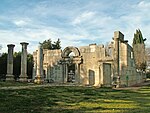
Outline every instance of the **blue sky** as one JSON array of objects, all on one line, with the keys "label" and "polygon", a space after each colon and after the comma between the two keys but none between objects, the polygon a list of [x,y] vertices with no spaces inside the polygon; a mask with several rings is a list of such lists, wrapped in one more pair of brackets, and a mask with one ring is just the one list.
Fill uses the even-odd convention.
[{"label": "blue sky", "polygon": [[104,44],[112,39],[114,31],[121,31],[125,35],[125,39],[129,40],[129,43],[132,44],[133,35],[136,29],[140,28],[144,36],[147,40],[146,45],[149,46],[150,42],[150,31],[149,33],[150,25],[150,0],[0,0],[0,43],[2,46],[1,52],[7,52],[7,44],[15,44],[15,51],[21,51],[21,47],[20,42],[29,42],[28,51],[31,53],[37,49],[39,42],[42,42],[47,39],[51,39],[55,41],[60,38],[63,49],[67,46],[83,46],[91,44],[91,43]]}]

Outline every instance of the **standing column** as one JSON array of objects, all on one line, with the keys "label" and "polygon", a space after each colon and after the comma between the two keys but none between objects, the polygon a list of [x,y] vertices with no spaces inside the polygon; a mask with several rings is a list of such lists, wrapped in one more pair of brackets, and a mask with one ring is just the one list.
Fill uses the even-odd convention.
[{"label": "standing column", "polygon": [[79,69],[79,64],[77,62],[75,65],[75,82],[76,84],[80,84],[80,80]]},{"label": "standing column", "polygon": [[37,52],[33,52],[33,62],[34,62],[32,75],[32,79],[34,80],[36,75],[37,65]]},{"label": "standing column", "polygon": [[44,82],[43,75],[43,48],[42,50],[41,46],[38,47],[37,56],[37,71],[36,75],[35,80],[34,82],[39,84],[43,82]]},{"label": "standing column", "polygon": [[120,68],[119,63],[119,59],[120,61],[119,56],[119,38],[117,38],[115,39],[116,45],[115,43],[116,53],[116,69],[117,69],[116,73],[117,77],[117,81],[115,82],[117,82],[117,86],[115,87],[120,87],[120,72],[119,74],[120,70],[119,66]]},{"label": "standing column", "polygon": [[65,65],[63,61],[62,63],[62,74],[63,76],[62,77],[63,83],[67,83],[66,82],[65,79],[66,81],[65,76]]},{"label": "standing column", "polygon": [[65,67],[65,83],[68,82],[68,64],[66,62]]},{"label": "standing column", "polygon": [[20,43],[22,46],[21,60],[21,75],[18,77],[20,77],[19,81],[23,82],[27,81],[27,76],[28,78],[27,73],[27,47],[28,43],[24,42]]},{"label": "standing column", "polygon": [[13,68],[13,48],[16,46],[12,44],[8,44],[10,45],[7,45],[8,49],[7,63],[7,70],[6,81],[14,81]]},{"label": "standing column", "polygon": [[117,81],[117,86],[115,87],[120,87],[121,86],[120,75],[120,48],[119,50],[120,46],[120,42],[123,42],[124,40],[124,35],[119,31],[115,31],[114,34],[115,48],[115,58],[116,62],[115,60],[116,64],[116,73],[117,79],[116,83]]}]

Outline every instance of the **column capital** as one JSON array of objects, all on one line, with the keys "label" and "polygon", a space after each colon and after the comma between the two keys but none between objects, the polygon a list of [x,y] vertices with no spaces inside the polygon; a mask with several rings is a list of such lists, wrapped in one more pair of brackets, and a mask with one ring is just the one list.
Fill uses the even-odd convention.
[{"label": "column capital", "polygon": [[19,43],[22,45],[28,45],[30,43],[24,42]]},{"label": "column capital", "polygon": [[10,48],[14,48],[16,46],[13,44],[8,44],[7,47]]}]

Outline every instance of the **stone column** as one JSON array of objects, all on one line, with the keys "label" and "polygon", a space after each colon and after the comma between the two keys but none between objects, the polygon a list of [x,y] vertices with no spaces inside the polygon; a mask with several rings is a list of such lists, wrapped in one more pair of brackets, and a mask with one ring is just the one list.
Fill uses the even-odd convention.
[{"label": "stone column", "polygon": [[69,82],[67,81],[68,79],[68,64],[65,64],[65,82]]},{"label": "stone column", "polygon": [[63,71],[63,83],[66,83],[67,81],[67,64],[65,62],[63,65],[62,63]]},{"label": "stone column", "polygon": [[8,44],[10,45],[7,45],[8,49],[7,63],[7,70],[6,81],[14,81],[13,68],[13,48],[16,46],[12,44]]},{"label": "stone column", "polygon": [[36,75],[36,69],[37,71],[36,67],[37,68],[36,62],[34,62],[32,75],[32,79],[34,80]]},{"label": "stone column", "polygon": [[37,52],[33,52],[33,62],[34,62],[32,75],[32,79],[35,80],[36,73],[37,67]]},{"label": "stone column", "polygon": [[38,84],[40,84],[40,83],[44,82],[43,75],[43,48],[42,50],[41,46],[38,47],[37,56],[37,68],[35,80],[34,82]]},{"label": "stone column", "polygon": [[65,67],[63,62],[62,65],[62,82],[65,83]]},{"label": "stone column", "polygon": [[124,41],[124,35],[119,31],[115,31],[114,34],[115,48],[115,56],[116,60],[115,58],[116,62],[116,72],[117,80],[116,83],[117,81],[117,86],[115,87],[120,87],[121,83],[120,78],[120,42],[123,41]]},{"label": "stone column", "polygon": [[24,42],[23,42],[19,44],[23,45],[22,46],[21,60],[21,73],[19,77],[20,77],[19,81],[24,82],[28,81],[27,80],[27,76],[28,78],[27,73],[27,47],[28,43]]},{"label": "stone column", "polygon": [[75,65],[75,83],[80,84],[80,80],[79,69],[79,64],[77,62]]}]

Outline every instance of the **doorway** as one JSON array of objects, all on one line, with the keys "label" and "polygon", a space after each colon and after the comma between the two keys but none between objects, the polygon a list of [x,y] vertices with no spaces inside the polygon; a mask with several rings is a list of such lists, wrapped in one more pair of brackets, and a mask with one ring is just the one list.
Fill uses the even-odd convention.
[{"label": "doorway", "polygon": [[67,82],[73,82],[71,83],[75,82],[75,64],[72,64],[68,65],[68,71]]}]

